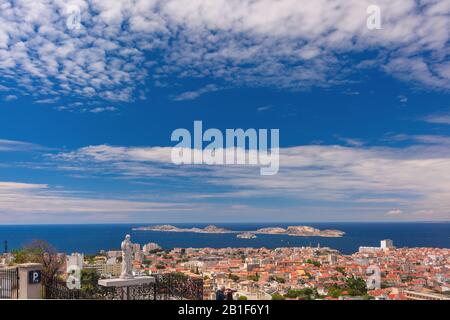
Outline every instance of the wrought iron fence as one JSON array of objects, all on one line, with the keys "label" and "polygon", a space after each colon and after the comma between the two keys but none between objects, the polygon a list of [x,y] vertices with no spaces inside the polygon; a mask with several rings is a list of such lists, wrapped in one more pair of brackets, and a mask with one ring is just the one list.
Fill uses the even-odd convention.
[{"label": "wrought iron fence", "polygon": [[76,289],[72,290],[68,288],[66,282],[60,278],[56,275],[49,275],[45,273],[42,273],[42,295],[44,299],[61,299],[65,300],[82,299],[89,299],[88,295],[85,295],[83,291]]},{"label": "wrought iron fence", "polygon": [[51,277],[47,275],[43,274],[43,297],[46,299],[83,299],[106,300],[203,300],[203,280],[191,278],[180,274],[167,274],[155,275],[155,282],[150,284],[121,287],[104,287],[97,285],[88,288],[76,289],[69,289],[64,281],[56,276]]},{"label": "wrought iron fence", "polygon": [[0,299],[18,299],[19,295],[19,275],[18,268],[6,268],[4,269],[0,269]]},{"label": "wrought iron fence", "polygon": [[155,276],[155,284],[157,288],[157,298],[163,300],[170,300],[174,299],[179,300],[203,300],[203,278],[192,278],[182,274],[170,273],[168,274],[161,274]]}]

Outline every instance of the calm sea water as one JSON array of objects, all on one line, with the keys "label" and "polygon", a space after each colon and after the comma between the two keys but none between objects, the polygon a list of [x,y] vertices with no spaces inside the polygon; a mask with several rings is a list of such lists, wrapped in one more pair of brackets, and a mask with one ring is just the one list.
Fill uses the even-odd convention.
[{"label": "calm sea water", "polygon": [[[141,231],[132,231],[132,227],[145,226],[149,224],[70,225],[21,225],[16,226],[8,225],[0,226],[0,252],[3,252],[3,241],[8,240],[9,249],[19,248],[34,239],[43,239],[55,246],[59,251],[69,253],[73,252],[94,253],[104,250],[113,250],[118,248],[125,234],[131,234],[133,242],[143,244],[150,242],[156,242],[166,249],[177,247],[262,247],[273,248],[285,246],[317,246],[318,242],[322,246],[328,246],[347,254],[357,251],[359,246],[378,246],[381,239],[392,239],[397,247],[431,247],[450,248],[450,223],[304,223],[320,229],[337,229],[345,231],[346,235],[342,238],[296,237],[281,235],[260,235],[255,239],[242,239],[236,238],[236,234],[214,234],[180,233]],[[219,226],[234,230],[254,230],[265,227],[296,225],[303,225],[302,223],[268,224],[245,224],[214,224]],[[203,227],[207,224],[172,224],[182,228],[193,227]]]}]

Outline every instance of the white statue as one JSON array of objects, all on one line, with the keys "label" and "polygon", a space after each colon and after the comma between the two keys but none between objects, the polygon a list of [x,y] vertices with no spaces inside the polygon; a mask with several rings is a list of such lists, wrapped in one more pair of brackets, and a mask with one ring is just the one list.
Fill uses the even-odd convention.
[{"label": "white statue", "polygon": [[120,278],[123,279],[130,279],[134,278],[133,274],[132,273],[132,263],[133,245],[131,241],[130,240],[131,236],[130,235],[126,235],[124,241],[123,240],[121,244],[122,256],[122,272]]}]

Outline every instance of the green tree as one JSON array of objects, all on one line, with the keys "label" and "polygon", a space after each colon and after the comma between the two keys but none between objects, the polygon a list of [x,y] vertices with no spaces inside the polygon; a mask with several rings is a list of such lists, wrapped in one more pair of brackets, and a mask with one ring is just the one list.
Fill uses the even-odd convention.
[{"label": "green tree", "polygon": [[357,278],[353,276],[351,277],[346,279],[346,287],[347,285],[349,295],[354,296],[361,296],[366,294],[367,292],[366,282],[361,278]]},{"label": "green tree", "polygon": [[275,281],[279,283],[285,283],[285,279],[281,277],[278,277],[278,276],[274,278]]},{"label": "green tree", "polygon": [[239,296],[238,300],[247,300],[249,299],[245,296]]},{"label": "green tree", "polygon": [[33,240],[28,244],[24,246],[21,250],[17,250],[13,251],[14,257],[16,263],[24,263],[28,262],[39,263],[43,265],[43,272],[51,277],[57,274],[58,270],[61,268],[65,261],[65,255],[59,255],[54,247],[50,244],[43,240]]},{"label": "green tree", "polygon": [[250,275],[246,278],[249,280],[251,280],[257,282],[259,281],[260,277],[258,273],[254,274],[256,275]]},{"label": "green tree", "polygon": [[318,261],[310,259],[308,259],[307,258],[306,263],[311,264],[317,267],[320,267],[321,265],[322,264]]},{"label": "green tree", "polygon": [[345,268],[341,267],[337,267],[335,268],[336,270],[337,271],[345,276],[346,275]]},{"label": "green tree", "polygon": [[35,261],[31,261],[31,260],[26,250],[22,249],[18,250],[19,249],[16,249],[11,251],[12,255],[13,253],[15,263],[22,264],[20,263],[33,262]]},{"label": "green tree", "polygon": [[328,295],[334,298],[337,298],[342,295],[343,289],[335,285],[334,285],[328,288]]},{"label": "green tree", "polygon": [[81,271],[81,290],[86,293],[91,294],[95,293],[97,291],[98,285],[98,281],[100,278],[99,274],[97,273],[95,269],[84,269],[82,270]]},{"label": "green tree", "polygon": [[181,272],[175,272],[173,273],[172,273],[175,278],[179,280],[184,281],[188,279],[189,277],[185,274]]},{"label": "green tree", "polygon": [[286,295],[287,298],[298,299],[306,300],[310,300],[315,299],[318,295],[316,290],[309,288],[305,288],[303,289],[290,289]]},{"label": "green tree", "polygon": [[272,300],[285,300],[285,297],[282,295],[278,293],[274,293],[273,295],[272,293]]},{"label": "green tree", "polygon": [[234,274],[230,273],[229,272],[228,278],[234,281],[238,281],[240,278],[240,277]]}]

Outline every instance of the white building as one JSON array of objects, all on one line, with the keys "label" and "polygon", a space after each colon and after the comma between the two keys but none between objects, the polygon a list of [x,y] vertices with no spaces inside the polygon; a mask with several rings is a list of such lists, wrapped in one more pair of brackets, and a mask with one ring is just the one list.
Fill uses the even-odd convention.
[{"label": "white building", "polygon": [[68,269],[72,266],[76,266],[81,270],[83,269],[84,259],[84,254],[77,253],[73,253],[69,256],[67,256],[66,264]]},{"label": "white building", "polygon": [[393,241],[389,239],[385,239],[380,241],[380,247],[365,247],[363,246],[359,247],[359,253],[368,252],[366,253],[371,252],[388,249],[394,249]]},{"label": "white building", "polygon": [[115,251],[111,250],[107,252],[107,256],[108,258],[115,257],[117,258],[122,256],[122,251]]},{"label": "white building", "polygon": [[117,263],[117,258],[115,257],[110,257],[112,258],[108,258],[106,262],[107,265],[113,265]]},{"label": "white building", "polygon": [[144,254],[148,254],[151,252],[149,251],[160,249],[162,248],[157,244],[155,243],[148,243],[143,246],[143,250]]},{"label": "white building", "polygon": [[359,252],[362,253],[369,253],[379,251],[381,250],[381,247],[372,247],[360,246],[359,248]]},{"label": "white building", "polygon": [[0,255],[0,267],[1,265],[5,266],[13,262],[14,260],[14,256],[10,253],[5,253],[2,255]]}]

